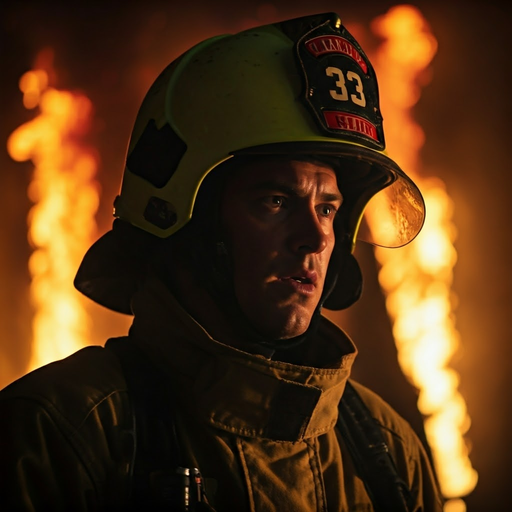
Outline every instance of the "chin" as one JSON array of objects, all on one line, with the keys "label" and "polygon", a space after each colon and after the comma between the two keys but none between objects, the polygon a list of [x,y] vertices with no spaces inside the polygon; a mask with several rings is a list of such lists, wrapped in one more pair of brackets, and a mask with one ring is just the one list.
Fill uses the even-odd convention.
[{"label": "chin", "polygon": [[309,311],[305,311],[301,308],[295,308],[291,311],[285,309],[284,311],[278,311],[274,310],[258,318],[251,318],[255,326],[261,333],[275,340],[282,340],[291,339],[303,335],[309,327],[311,321],[312,315]]}]

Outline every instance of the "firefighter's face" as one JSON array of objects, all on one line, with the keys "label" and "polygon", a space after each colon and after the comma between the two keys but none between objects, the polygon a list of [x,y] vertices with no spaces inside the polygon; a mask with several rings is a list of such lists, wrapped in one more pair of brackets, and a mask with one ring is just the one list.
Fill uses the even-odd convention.
[{"label": "firefighter's face", "polygon": [[246,164],[237,170],[227,183],[222,205],[222,217],[227,246],[233,260],[235,294],[243,312],[254,327],[262,333],[275,339],[287,339],[303,334],[307,329],[321,297],[328,267],[335,241],[333,225],[334,217],[342,202],[334,170],[326,164],[292,160],[273,160]]}]

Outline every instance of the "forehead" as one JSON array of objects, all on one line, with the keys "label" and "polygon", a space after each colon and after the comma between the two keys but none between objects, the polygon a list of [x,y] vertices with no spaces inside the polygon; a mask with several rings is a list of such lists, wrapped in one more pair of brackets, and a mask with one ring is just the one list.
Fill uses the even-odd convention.
[{"label": "forehead", "polygon": [[274,186],[284,186],[289,187],[300,192],[317,191],[333,193],[339,193],[336,174],[333,168],[327,163],[314,160],[300,160],[292,158],[277,158],[275,159],[265,159],[245,162],[235,166],[226,184],[226,189],[230,191],[248,191],[256,189],[272,188]]}]

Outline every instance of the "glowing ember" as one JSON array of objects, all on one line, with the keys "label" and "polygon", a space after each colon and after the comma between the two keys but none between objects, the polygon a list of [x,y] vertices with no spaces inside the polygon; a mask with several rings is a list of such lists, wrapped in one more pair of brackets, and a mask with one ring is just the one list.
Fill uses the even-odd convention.
[{"label": "glowing ember", "polygon": [[34,249],[29,262],[29,268],[32,280],[30,293],[34,308],[32,355],[28,371],[52,361],[64,357],[88,344],[88,317],[79,294],[73,289],[73,279],[84,252],[91,244],[97,231],[94,218],[99,202],[98,188],[94,178],[97,167],[93,154],[79,144],[79,139],[88,129],[92,107],[90,101],[83,95],[48,87],[48,74],[42,70],[28,71],[20,80],[20,88],[24,94],[24,104],[27,109],[39,106],[40,113],[36,118],[16,129],[11,135],[7,143],[8,152],[13,159],[19,161],[32,160],[35,166],[33,177],[29,187],[28,194],[34,205],[29,214],[29,241]]},{"label": "glowing ember", "polygon": [[[403,5],[392,8],[386,15],[373,20],[372,29],[384,39],[374,59],[383,99],[382,109],[385,118],[388,151],[415,180],[424,194],[427,212],[426,224],[418,239],[410,245],[397,251],[377,248],[376,256],[381,266],[379,280],[387,296],[386,305],[393,322],[393,333],[397,344],[399,361],[404,373],[419,390],[418,408],[426,416],[425,429],[444,497],[455,498],[467,495],[477,484],[477,475],[468,458],[468,450],[463,436],[469,428],[470,422],[463,398],[457,390],[459,377],[448,365],[459,344],[459,336],[454,326],[452,282],[452,270],[457,258],[453,243],[456,232],[451,220],[453,205],[440,179],[423,179],[418,174],[418,153],[424,139],[422,130],[412,119],[410,110],[419,97],[418,78],[427,68],[437,49],[437,44],[420,12],[412,6]],[[465,511],[463,500],[448,500],[445,511]],[[373,218],[367,217],[371,229]]]}]

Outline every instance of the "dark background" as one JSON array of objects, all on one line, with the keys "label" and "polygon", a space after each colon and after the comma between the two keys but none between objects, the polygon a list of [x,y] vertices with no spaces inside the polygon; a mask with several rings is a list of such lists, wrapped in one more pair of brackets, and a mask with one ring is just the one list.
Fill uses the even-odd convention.
[{"label": "dark background", "polygon": [[[510,410],[511,338],[511,209],[510,120],[512,116],[511,88],[512,8],[497,2],[446,2],[433,0],[414,2],[428,21],[439,46],[431,67],[432,76],[413,112],[427,135],[421,154],[423,169],[442,178],[455,205],[454,220],[457,230],[456,248],[458,253],[453,290],[458,299],[456,325],[461,337],[461,347],[451,363],[461,377],[459,389],[466,401],[472,424],[466,438],[472,446],[470,461],[479,474],[479,484],[466,501],[469,512],[506,511],[510,476],[512,414]],[[100,165],[97,178],[102,185],[101,205],[97,218],[100,234],[111,227],[111,205],[120,183],[127,140],[141,99],[154,77],[167,63],[200,39],[254,25],[322,11],[337,11],[345,22],[368,26],[370,21],[397,3],[380,1],[346,3],[333,1],[231,2],[148,2],[67,3],[45,2],[2,2],[0,9],[0,117],[0,388],[24,373],[30,353],[31,307],[28,298],[29,276],[26,264],[31,251],[27,238],[27,214],[31,204],[25,193],[31,178],[32,163],[14,163],[7,154],[5,142],[14,129],[35,115],[23,108],[17,82],[21,75],[30,69],[38,52],[47,46],[55,49],[56,87],[82,91],[92,100],[96,112],[88,143],[96,149]],[[335,319],[348,330],[361,350],[354,376],[382,394],[422,433],[421,420],[415,408],[415,392],[399,371],[389,322],[377,278],[377,268],[371,248],[362,245],[356,250],[365,273],[365,292],[359,303]],[[127,325],[127,319],[91,305],[91,313],[96,321],[91,342],[102,343],[107,336],[121,334]]]}]

